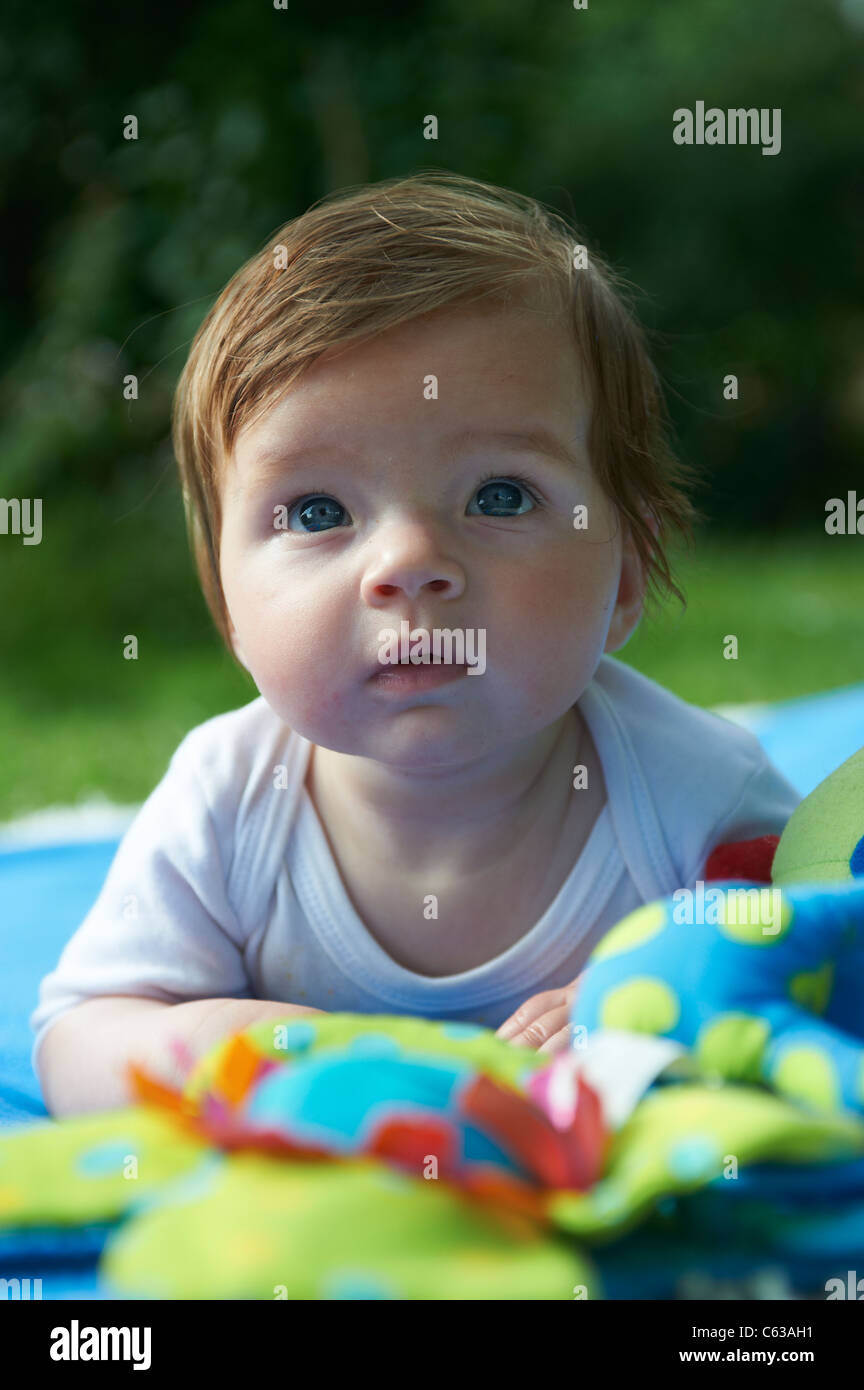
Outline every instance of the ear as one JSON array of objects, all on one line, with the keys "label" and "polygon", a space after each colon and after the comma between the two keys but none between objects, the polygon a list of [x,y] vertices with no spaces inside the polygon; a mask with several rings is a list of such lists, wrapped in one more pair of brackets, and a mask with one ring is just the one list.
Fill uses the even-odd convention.
[{"label": "ear", "polygon": [[[632,635],[642,615],[647,577],[636,548],[631,527],[627,525],[622,551],[621,575],[615,605],[603,652],[614,652],[623,647]],[[654,514],[645,509],[642,514],[646,523],[654,536],[658,533],[659,525]]]}]

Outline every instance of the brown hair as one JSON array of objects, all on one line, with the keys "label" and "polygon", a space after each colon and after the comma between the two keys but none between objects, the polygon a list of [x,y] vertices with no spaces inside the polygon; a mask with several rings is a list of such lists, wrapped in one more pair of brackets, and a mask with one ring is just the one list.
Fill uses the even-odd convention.
[{"label": "brown hair", "polygon": [[[435,170],[331,194],[282,227],[232,277],[198,328],[175,394],[172,439],[181,477],[190,538],[205,596],[219,631],[230,648],[228,618],[219,571],[220,477],[240,430],[257,419],[324,352],[361,341],[447,304],[508,300],[511,292],[547,290],[570,316],[575,339],[587,369],[593,402],[588,451],[597,477],[631,534],[646,576],[646,599],[667,592],[686,602],[670,568],[666,545],[672,529],[690,541],[696,513],[685,491],[696,476],[672,454],[664,395],[640,325],[625,301],[623,280],[591,249],[582,269],[573,251],[585,243],[573,225],[532,198],[463,176]],[[655,537],[645,516],[655,519]]]}]

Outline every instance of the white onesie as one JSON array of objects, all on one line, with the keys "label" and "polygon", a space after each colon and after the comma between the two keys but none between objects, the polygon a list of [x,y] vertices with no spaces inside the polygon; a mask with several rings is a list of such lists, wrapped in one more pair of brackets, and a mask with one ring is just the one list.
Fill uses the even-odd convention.
[{"label": "white onesie", "polygon": [[33,1062],[46,1031],[65,1010],[96,995],[139,995],[172,1003],[205,997],[248,997],[297,1003],[332,1011],[411,1014],[497,1026],[531,995],[573,981],[596,942],[622,917],[647,901],[695,884],[717,844],[781,831],[801,797],[770,762],[753,734],[716,715],[689,704],[616,659],[606,656],[577,704],[592,734],[605,776],[608,799],[565,883],[534,927],[502,954],[468,971],[444,977],[422,976],[396,963],[370,935],[347,896],[304,781],[311,744],[279,721],[262,698],[203,723],[188,734],[122,840],[99,897],[62,952],[58,965],[43,981],[30,1024],[36,1032]]}]

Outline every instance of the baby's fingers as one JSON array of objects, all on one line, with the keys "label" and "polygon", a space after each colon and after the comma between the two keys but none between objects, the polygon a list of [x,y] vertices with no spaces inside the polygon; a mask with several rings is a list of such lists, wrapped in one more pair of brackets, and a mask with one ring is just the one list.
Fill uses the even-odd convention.
[{"label": "baby's fingers", "polygon": [[571,1048],[571,1030],[569,1021],[536,1050],[541,1053],[553,1055]]},{"label": "baby's fingers", "polygon": [[512,1040],[522,1033],[545,1013],[557,1008],[570,1009],[566,988],[545,991],[532,996],[509,1018],[498,1028],[496,1036],[505,1040]]},{"label": "baby's fingers", "polygon": [[509,1040],[516,1046],[528,1046],[538,1050],[552,1051],[551,1043],[554,1039],[567,1032],[569,1023],[569,1009],[565,1004],[542,1014],[531,1022],[519,1033]]}]

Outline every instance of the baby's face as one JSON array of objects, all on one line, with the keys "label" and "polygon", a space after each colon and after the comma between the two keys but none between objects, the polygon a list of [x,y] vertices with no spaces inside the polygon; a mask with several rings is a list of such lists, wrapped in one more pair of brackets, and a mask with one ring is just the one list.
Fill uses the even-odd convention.
[{"label": "baby's face", "polygon": [[[251,429],[241,432],[222,485],[221,575],[238,654],[276,715],[315,744],[408,769],[462,765],[534,735],[564,714],[591,681],[603,652],[624,645],[641,612],[642,576],[615,512],[592,474],[586,444],[590,415],[575,348],[563,321],[531,310],[462,308],[443,310],[317,362]],[[413,629],[463,631],[475,672],[386,665],[379,660],[383,629],[400,633],[403,620]],[[588,529],[574,528],[574,508],[588,507]]]}]

